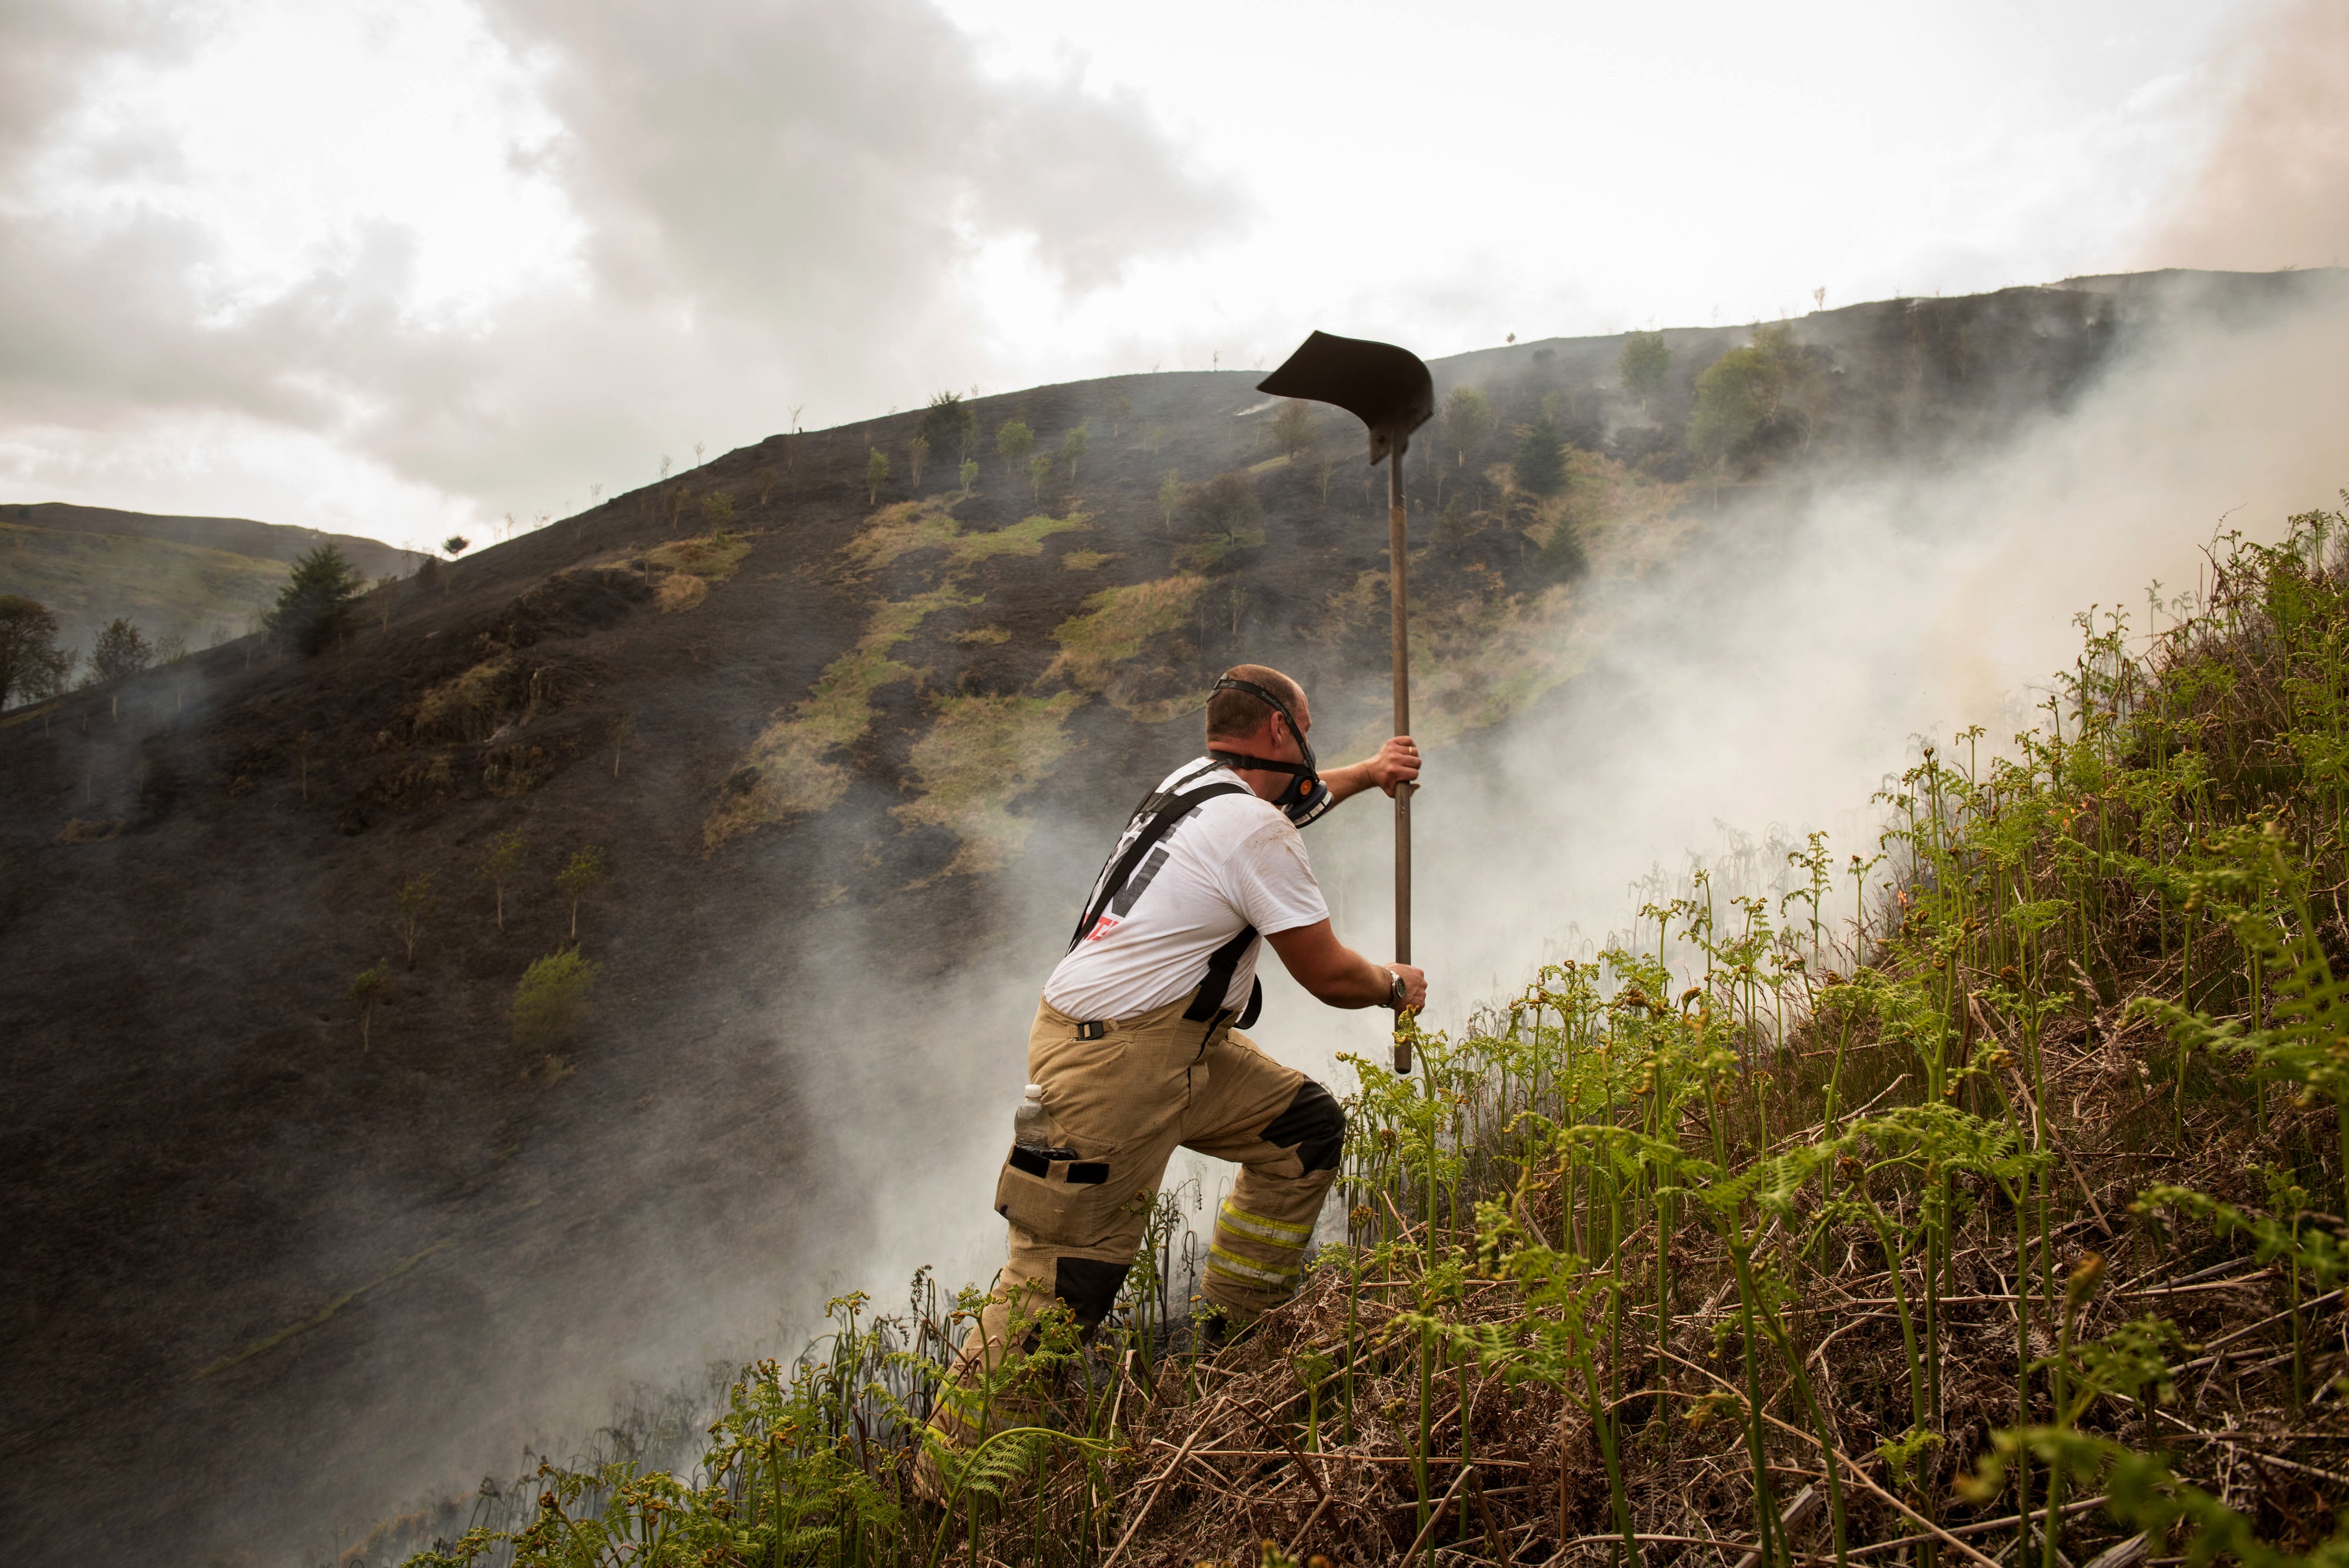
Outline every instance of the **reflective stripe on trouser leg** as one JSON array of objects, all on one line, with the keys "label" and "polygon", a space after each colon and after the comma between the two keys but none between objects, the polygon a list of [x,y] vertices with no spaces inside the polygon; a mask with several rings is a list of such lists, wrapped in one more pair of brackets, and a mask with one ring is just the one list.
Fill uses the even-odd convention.
[{"label": "reflective stripe on trouser leg", "polygon": [[1249,1212],[1227,1198],[1220,1208],[1206,1268],[1211,1277],[1206,1293],[1220,1304],[1246,1310],[1259,1310],[1288,1295],[1296,1287],[1312,1226]]}]

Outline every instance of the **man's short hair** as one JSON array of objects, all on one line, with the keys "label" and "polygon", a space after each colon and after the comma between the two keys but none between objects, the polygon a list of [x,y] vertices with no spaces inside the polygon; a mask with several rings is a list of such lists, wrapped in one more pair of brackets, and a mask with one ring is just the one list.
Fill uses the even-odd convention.
[{"label": "man's short hair", "polygon": [[[1261,700],[1245,691],[1227,689],[1213,692],[1206,709],[1206,730],[1209,739],[1248,736],[1260,728],[1271,709]],[[1277,695],[1293,716],[1303,704],[1302,689],[1290,678],[1268,667],[1245,663],[1227,670],[1224,678],[1249,681]]]}]

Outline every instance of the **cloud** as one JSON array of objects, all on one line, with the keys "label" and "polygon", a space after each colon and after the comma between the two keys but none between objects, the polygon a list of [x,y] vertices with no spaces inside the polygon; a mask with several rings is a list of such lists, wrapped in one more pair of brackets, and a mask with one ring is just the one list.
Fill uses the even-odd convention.
[{"label": "cloud", "polygon": [[2349,12],[2332,0],[2296,0],[2270,8],[2236,40],[2216,78],[2222,104],[2218,131],[2208,155],[2167,217],[2157,224],[2145,252],[2149,265],[2242,270],[2336,265],[2349,258]]},{"label": "cloud", "polygon": [[[12,13],[0,135],[0,438],[18,487],[73,467],[41,462],[40,429],[100,432],[167,417],[243,420],[321,436],[382,471],[378,496],[420,484],[495,511],[551,506],[593,479],[616,487],[650,479],[657,456],[706,439],[718,449],[781,429],[789,404],[850,418],[985,375],[990,358],[968,275],[983,246],[1016,240],[1068,298],[1114,285],[1138,259],[1177,253],[1241,221],[1241,203],[1187,161],[1134,98],[1088,93],[1076,80],[998,80],[981,70],[968,41],[920,0],[769,5],[716,0],[660,7],[579,7],[533,0],[440,0],[324,23],[296,9],[198,13],[160,47],[143,40],[130,11]],[[198,497],[78,495],[186,510]],[[397,536],[380,517],[327,519]]]}]

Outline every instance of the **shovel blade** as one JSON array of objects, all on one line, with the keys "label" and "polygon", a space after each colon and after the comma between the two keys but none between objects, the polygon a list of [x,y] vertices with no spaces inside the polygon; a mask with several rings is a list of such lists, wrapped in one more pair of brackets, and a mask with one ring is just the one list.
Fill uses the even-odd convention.
[{"label": "shovel blade", "polygon": [[1258,384],[1257,389],[1271,395],[1327,402],[1360,417],[1369,429],[1371,463],[1407,448],[1409,435],[1434,415],[1432,376],[1424,363],[1408,350],[1385,343],[1345,337],[1317,330],[1277,369]]}]

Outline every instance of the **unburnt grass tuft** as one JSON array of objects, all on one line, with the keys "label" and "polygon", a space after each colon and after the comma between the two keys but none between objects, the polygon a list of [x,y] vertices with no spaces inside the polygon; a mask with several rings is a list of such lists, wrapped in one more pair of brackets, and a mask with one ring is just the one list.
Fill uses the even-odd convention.
[{"label": "unburnt grass tuft", "polygon": [[2276,548],[2225,537],[2209,598],[2135,652],[2120,618],[2095,620],[2043,728],[1987,756],[1976,731],[1923,756],[1889,793],[1882,856],[1836,862],[1817,836],[1798,847],[1782,896],[1720,897],[1704,879],[1645,909],[1635,938],[1589,961],[1554,964],[1452,1038],[1404,1023],[1423,1066],[1411,1079],[1360,1060],[1340,1189],[1343,1240],[1321,1247],[1299,1298],[1219,1351],[1185,1330],[1173,1248],[1184,1205],[1162,1197],[1126,1297],[1090,1345],[1048,1313],[1027,1359],[957,1397],[980,1445],[938,1457],[947,1506],[918,1503],[910,1479],[945,1364],[977,1297],[944,1303],[924,1277],[904,1316],[871,1320],[861,1294],[833,1303],[835,1330],[793,1363],[745,1368],[691,1460],[554,1466],[419,1563],[1037,1564],[1457,1561],[1764,1568],[1800,1562],[1990,1568],[2232,1560],[2258,1568],[2349,1557],[2344,1212],[2349,1210],[2349,565],[2341,514],[2309,514]]}]

